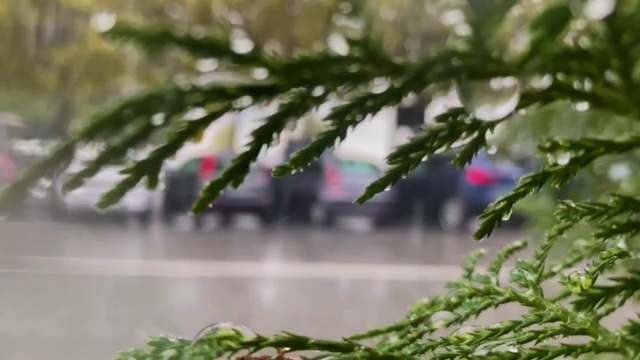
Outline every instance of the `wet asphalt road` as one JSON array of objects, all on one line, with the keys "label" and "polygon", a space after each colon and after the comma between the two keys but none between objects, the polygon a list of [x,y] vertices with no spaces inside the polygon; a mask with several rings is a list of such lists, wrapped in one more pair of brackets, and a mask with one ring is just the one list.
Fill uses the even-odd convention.
[{"label": "wet asphalt road", "polygon": [[[361,226],[331,231],[306,228],[277,227],[267,232],[247,219],[240,219],[237,228],[225,230],[212,228],[202,232],[187,231],[179,226],[167,227],[155,223],[147,230],[136,224],[106,221],[79,222],[15,221],[0,223],[0,338],[0,358],[7,360],[56,359],[111,359],[118,350],[142,346],[146,337],[160,334],[190,337],[212,322],[227,321],[245,325],[259,333],[273,333],[284,329],[314,336],[335,337],[390,323],[402,317],[415,300],[443,291],[445,281],[456,279],[460,262],[468,252],[480,246],[464,235],[447,235],[440,232],[416,228],[371,230]],[[482,246],[494,250],[519,236],[516,232],[500,233]]]}]

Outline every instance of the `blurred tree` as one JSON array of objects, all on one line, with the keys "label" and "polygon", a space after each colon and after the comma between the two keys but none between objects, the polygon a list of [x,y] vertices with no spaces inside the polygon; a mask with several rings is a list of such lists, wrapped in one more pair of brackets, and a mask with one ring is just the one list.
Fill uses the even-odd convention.
[{"label": "blurred tree", "polygon": [[[114,12],[119,18],[141,23],[169,24],[184,31],[207,31],[243,29],[255,43],[277,53],[292,55],[298,50],[318,49],[324,46],[328,37],[336,31],[349,32],[362,25],[349,20],[345,14],[354,9],[337,0],[306,1],[302,0],[210,0],[8,0],[0,3],[0,48],[9,50],[0,53],[0,91],[3,95],[0,104],[2,110],[20,113],[30,122],[56,124],[58,136],[65,135],[72,119],[82,120],[94,107],[111,98],[132,93],[146,85],[166,80],[167,74],[176,74],[193,69],[193,63],[177,52],[141,61],[138,52],[132,48],[119,49],[101,40],[94,31],[90,31],[93,16],[100,12]],[[387,50],[398,55],[415,54],[435,40],[443,38],[443,28],[435,18],[435,10],[421,2],[409,0],[372,0],[359,10],[370,22]]]}]

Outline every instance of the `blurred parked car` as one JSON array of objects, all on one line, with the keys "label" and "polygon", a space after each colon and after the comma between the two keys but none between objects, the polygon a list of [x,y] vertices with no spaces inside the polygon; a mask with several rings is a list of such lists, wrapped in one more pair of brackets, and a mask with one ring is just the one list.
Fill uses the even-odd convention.
[{"label": "blurred parked car", "polygon": [[481,152],[461,173],[457,181],[457,188],[456,195],[447,199],[440,211],[440,225],[446,230],[456,230],[464,228],[469,225],[470,221],[482,213],[488,205],[515,188],[520,177],[528,172],[530,168],[527,164],[509,160],[498,161],[493,159],[485,152]]},{"label": "blurred parked car", "polygon": [[0,189],[4,188],[14,180],[16,169],[13,161],[8,155],[4,153],[0,153]]},{"label": "blurred parked car", "polygon": [[[53,182],[52,191],[53,210],[55,214],[64,216],[74,212],[96,211],[98,202],[102,196],[124,178],[122,172],[124,165],[112,165],[104,167],[95,176],[88,180],[79,188],[64,194],[61,189],[62,185],[70,175],[79,171],[84,167],[81,161],[75,161]],[[123,213],[135,217],[142,225],[147,226],[151,224],[153,211],[153,191],[146,188],[142,183],[127,193],[121,201],[107,211],[114,213]]]},{"label": "blurred parked car", "polygon": [[439,216],[446,201],[456,196],[458,189],[458,180],[462,171],[452,164],[454,154],[437,154],[422,162],[408,177],[397,183],[398,199],[393,219],[403,224],[412,220],[416,211],[421,210],[422,220],[429,225],[439,225]]},{"label": "blurred parked car", "polygon": [[[219,174],[229,165],[232,158],[228,156],[201,156],[187,161],[176,169],[166,172],[163,208],[163,218],[170,223],[174,217],[189,212],[193,204],[198,197],[204,185]],[[212,205],[210,211],[220,214],[223,225],[228,225],[235,214],[247,212],[258,215],[266,226],[272,224],[276,219],[275,203],[271,170],[254,164],[243,184],[236,189],[226,189]],[[196,217],[196,226],[201,226],[202,217]]]},{"label": "blurred parked car", "polygon": [[[322,161],[315,161],[310,164],[303,171],[283,177],[274,179],[278,215],[281,219],[289,221],[299,221],[310,225],[312,221],[312,207],[316,202],[324,174],[324,169]],[[309,141],[303,141],[299,142],[289,142],[284,159],[288,159],[292,154],[308,145]]]},{"label": "blurred parked car", "polygon": [[372,219],[375,224],[380,224],[389,220],[393,211],[397,196],[397,191],[393,188],[383,192],[361,205],[354,204],[354,200],[364,193],[366,187],[379,178],[384,173],[375,165],[365,161],[339,158],[332,154],[326,154],[320,161],[323,167],[323,175],[317,198],[317,204],[319,220],[326,226],[333,226],[337,218],[344,215],[355,215],[366,216]]}]

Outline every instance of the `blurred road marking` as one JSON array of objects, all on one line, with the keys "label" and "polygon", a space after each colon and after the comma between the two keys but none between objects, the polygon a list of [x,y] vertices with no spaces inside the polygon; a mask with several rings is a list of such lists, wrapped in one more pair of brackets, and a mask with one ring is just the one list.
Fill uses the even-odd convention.
[{"label": "blurred road marking", "polygon": [[411,265],[322,263],[238,261],[188,261],[166,260],[125,259],[75,258],[51,257],[16,257],[0,256],[0,273],[83,275],[128,276],[139,277],[175,277],[198,278],[226,278],[259,279],[263,278],[278,279],[334,279],[439,282],[445,282],[459,279],[462,273],[460,267],[444,265]]}]

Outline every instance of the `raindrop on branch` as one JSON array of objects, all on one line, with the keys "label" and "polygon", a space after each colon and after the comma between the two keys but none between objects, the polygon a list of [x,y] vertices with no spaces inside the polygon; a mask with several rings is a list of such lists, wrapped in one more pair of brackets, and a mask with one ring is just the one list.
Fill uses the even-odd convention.
[{"label": "raindrop on branch", "polygon": [[500,77],[489,80],[470,80],[457,82],[456,91],[465,109],[479,119],[486,121],[495,121],[503,119],[515,110],[518,104],[520,97],[520,86],[518,80],[514,77]]},{"label": "raindrop on branch", "polygon": [[246,327],[242,326],[236,325],[230,322],[224,322],[220,323],[215,323],[204,328],[194,337],[193,342],[197,342],[202,339],[212,336],[221,335],[231,335],[235,334],[241,336],[246,340],[248,340],[256,336],[256,334]]},{"label": "raindrop on branch", "polygon": [[373,80],[371,89],[371,93],[375,94],[379,94],[384,92],[389,89],[390,85],[391,87],[391,83],[388,78],[378,77]]},{"label": "raindrop on branch", "polygon": [[239,54],[244,54],[248,53],[253,50],[255,45],[253,41],[249,38],[245,31],[238,29],[233,29],[231,33],[231,46],[233,51]]},{"label": "raindrop on branch", "polygon": [[350,51],[350,47],[347,41],[343,35],[338,33],[333,33],[328,37],[327,42],[330,50],[338,54],[343,56],[348,55]]},{"label": "raindrop on branch", "polygon": [[312,96],[317,97],[321,96],[325,94],[325,88],[321,86],[316,86],[312,91]]},{"label": "raindrop on branch", "polygon": [[250,96],[243,96],[235,101],[233,105],[237,108],[244,108],[250,106],[253,102],[253,98]]},{"label": "raindrop on branch", "polygon": [[460,9],[451,9],[443,12],[440,16],[440,21],[443,25],[448,26],[452,26],[460,24],[465,23],[466,19],[464,12]]},{"label": "raindrop on branch", "polygon": [[495,145],[493,145],[488,148],[487,147],[487,152],[489,155],[493,155],[496,154],[498,149],[497,148]]},{"label": "raindrop on branch", "polygon": [[569,164],[569,163],[571,160],[571,154],[568,152],[561,152],[555,156],[557,164],[563,166]]},{"label": "raindrop on branch", "polygon": [[117,19],[117,15],[113,13],[107,12],[101,12],[94,15],[91,19],[91,27],[96,31],[101,33],[106,32],[112,29],[116,25]]},{"label": "raindrop on branch", "polygon": [[254,79],[259,80],[264,80],[268,78],[269,77],[269,73],[268,69],[264,68],[255,68],[253,69],[252,70],[251,75]]},{"label": "raindrop on branch", "polygon": [[154,114],[151,119],[151,123],[155,126],[159,126],[163,124],[165,122],[166,116],[164,113],[156,113],[158,114]]},{"label": "raindrop on branch", "polygon": [[456,316],[454,313],[447,311],[439,311],[434,313],[431,317],[431,322],[434,328],[441,328],[445,326],[448,322],[456,318]]},{"label": "raindrop on branch", "polygon": [[230,24],[238,26],[240,26],[244,24],[244,20],[241,14],[237,12],[233,11],[234,12],[229,12],[227,15],[227,20],[228,20]]},{"label": "raindrop on branch", "polygon": [[211,59],[202,59],[197,62],[196,66],[198,70],[199,71],[203,73],[212,72],[216,70],[218,68],[219,64],[218,60],[214,58],[209,58]]},{"label": "raindrop on branch", "polygon": [[589,110],[590,109],[590,105],[589,102],[583,101],[574,104],[574,109],[579,112],[584,112]]},{"label": "raindrop on branch", "polygon": [[189,121],[199,120],[207,115],[207,111],[204,108],[200,107],[190,109],[184,116],[183,119]]},{"label": "raindrop on branch", "polygon": [[593,277],[585,271],[580,270],[570,274],[567,279],[567,284],[570,290],[575,293],[579,293],[590,288],[594,282]]},{"label": "raindrop on branch", "polygon": [[603,19],[611,14],[615,11],[616,5],[616,0],[588,0],[584,5],[583,9],[585,16],[591,19],[598,20]]}]

